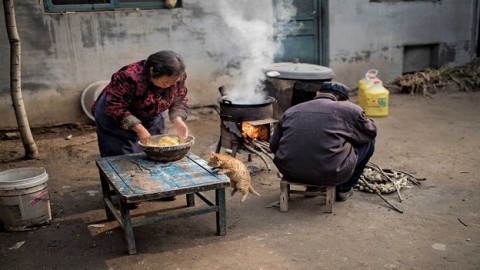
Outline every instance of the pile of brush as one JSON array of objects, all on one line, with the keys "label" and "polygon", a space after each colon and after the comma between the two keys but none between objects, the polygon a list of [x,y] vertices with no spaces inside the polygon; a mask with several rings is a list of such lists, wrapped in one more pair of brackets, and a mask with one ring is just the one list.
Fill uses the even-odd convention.
[{"label": "pile of brush", "polygon": [[360,178],[358,183],[354,188],[363,191],[373,193],[379,192],[383,194],[398,192],[399,194],[400,201],[402,201],[400,193],[400,188],[413,188],[413,185],[420,185],[420,181],[426,180],[425,178],[421,178],[415,177],[410,173],[404,171],[392,169],[383,169],[379,166],[371,162],[369,162],[366,166]]},{"label": "pile of brush", "polygon": [[406,74],[394,80],[393,84],[399,87],[401,93],[416,94],[420,94],[428,96],[444,89],[448,84],[452,82],[456,84],[460,91],[476,91],[480,89],[480,58],[476,58],[467,64],[453,68],[443,67],[436,69],[427,69],[424,71],[417,72],[410,74]]},{"label": "pile of brush", "polygon": [[395,210],[400,213],[404,212],[398,208],[387,200],[381,193],[388,193],[397,192],[400,202],[404,201],[399,190],[402,188],[407,187],[411,188],[415,185],[420,185],[420,181],[425,181],[425,178],[419,178],[415,177],[411,174],[404,171],[389,169],[383,169],[379,166],[371,162],[369,162],[365,168],[357,184],[354,188],[357,190],[373,193],[377,195]]}]

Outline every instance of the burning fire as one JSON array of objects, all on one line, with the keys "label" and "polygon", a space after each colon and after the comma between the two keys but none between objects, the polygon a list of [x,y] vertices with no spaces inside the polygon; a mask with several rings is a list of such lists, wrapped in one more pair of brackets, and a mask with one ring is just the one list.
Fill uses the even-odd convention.
[{"label": "burning fire", "polygon": [[249,122],[242,122],[241,127],[242,128],[243,146],[248,150],[256,154],[263,160],[269,171],[271,170],[268,164],[262,154],[266,155],[268,157],[273,160],[274,156],[270,150],[269,140],[270,136],[271,125],[272,121],[269,119],[265,119],[260,121],[262,123],[258,123],[259,121]]},{"label": "burning fire", "polygon": [[246,122],[242,122],[242,135],[245,140],[249,141],[253,140],[257,140],[267,142],[269,141],[269,126],[267,125],[260,125],[256,126]]}]

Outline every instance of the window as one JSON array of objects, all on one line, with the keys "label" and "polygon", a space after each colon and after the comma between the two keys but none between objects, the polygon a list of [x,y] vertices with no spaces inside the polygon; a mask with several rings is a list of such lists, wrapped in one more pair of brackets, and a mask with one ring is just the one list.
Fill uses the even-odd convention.
[{"label": "window", "polygon": [[85,11],[97,11],[106,10],[129,9],[151,9],[174,8],[181,7],[181,0],[108,0],[44,0],[45,11],[53,13]]},{"label": "window", "polygon": [[409,73],[413,72],[422,71],[428,68],[439,68],[439,58],[440,44],[427,44],[423,45],[404,45],[403,73]]}]

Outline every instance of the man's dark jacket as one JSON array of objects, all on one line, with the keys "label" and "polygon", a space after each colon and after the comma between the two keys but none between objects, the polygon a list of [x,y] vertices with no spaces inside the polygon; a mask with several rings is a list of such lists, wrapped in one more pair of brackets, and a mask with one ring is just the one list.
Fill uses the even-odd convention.
[{"label": "man's dark jacket", "polygon": [[275,155],[274,162],[281,173],[294,182],[317,185],[338,185],[344,183],[351,177],[357,161],[357,157],[353,146],[364,144],[376,138],[377,130],[373,120],[366,118],[362,108],[348,101],[336,101],[334,95],[327,93],[319,93],[315,99],[291,107],[282,116],[275,131],[270,140],[270,148]]}]

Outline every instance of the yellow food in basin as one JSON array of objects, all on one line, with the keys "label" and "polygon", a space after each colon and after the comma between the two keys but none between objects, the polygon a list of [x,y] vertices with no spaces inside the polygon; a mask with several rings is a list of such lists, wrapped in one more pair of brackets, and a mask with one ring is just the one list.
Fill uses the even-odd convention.
[{"label": "yellow food in basin", "polygon": [[160,147],[175,146],[180,144],[180,142],[178,136],[163,136],[156,140],[150,142],[145,145],[147,146],[156,147]]}]

